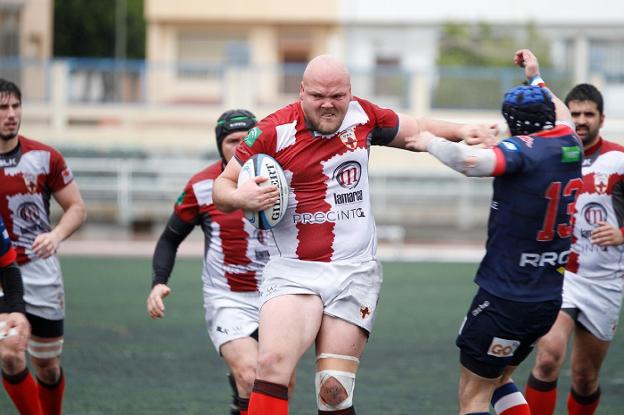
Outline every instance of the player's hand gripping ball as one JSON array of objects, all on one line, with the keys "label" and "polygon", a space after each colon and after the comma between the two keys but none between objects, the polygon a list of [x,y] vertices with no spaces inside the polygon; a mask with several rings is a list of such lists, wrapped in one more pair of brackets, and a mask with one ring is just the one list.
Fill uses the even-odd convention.
[{"label": "player's hand gripping ball", "polygon": [[259,184],[259,186],[265,186],[274,185],[278,188],[279,194],[279,198],[273,206],[259,212],[245,211],[245,216],[253,226],[259,229],[267,230],[276,226],[284,218],[288,203],[288,184],[282,168],[277,161],[268,155],[264,154],[256,154],[244,163],[239,174],[238,181],[238,187],[244,182],[258,176],[265,177],[269,179]]}]

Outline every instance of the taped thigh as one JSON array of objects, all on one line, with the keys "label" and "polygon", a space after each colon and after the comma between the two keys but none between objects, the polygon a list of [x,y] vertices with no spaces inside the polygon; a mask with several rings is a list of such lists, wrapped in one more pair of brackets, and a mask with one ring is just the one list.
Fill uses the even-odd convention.
[{"label": "taped thigh", "polygon": [[[353,404],[353,396],[355,385],[356,370],[359,363],[359,359],[353,356],[323,353],[317,357],[317,371],[315,377],[315,383],[318,409],[322,411],[335,411],[350,408]],[[322,387],[331,377],[339,383],[346,393],[346,397],[340,402],[333,404],[326,402],[321,396]],[[324,364],[320,365],[319,361],[326,359]],[[322,369],[318,368],[323,365]]]},{"label": "taped thigh", "polygon": [[33,357],[41,359],[50,359],[55,358],[61,356],[63,348],[63,339],[51,342],[39,342],[31,340],[28,343],[27,349],[29,354]]}]

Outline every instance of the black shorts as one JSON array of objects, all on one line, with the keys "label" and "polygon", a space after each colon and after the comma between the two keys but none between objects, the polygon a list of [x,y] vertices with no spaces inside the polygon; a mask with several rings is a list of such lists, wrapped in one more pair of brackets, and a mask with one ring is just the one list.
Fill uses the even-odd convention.
[{"label": "black shorts", "polygon": [[39,337],[46,338],[51,338],[62,337],[64,333],[64,320],[49,320],[26,312],[26,316],[31,326],[31,331],[32,335]]},{"label": "black shorts", "polygon": [[462,365],[477,375],[487,378],[498,378],[507,366],[517,366],[529,355],[538,339],[548,332],[555,321],[561,305],[561,299],[530,303],[507,300],[493,295],[480,288],[475,296],[457,337],[456,344],[460,349],[460,361]]}]

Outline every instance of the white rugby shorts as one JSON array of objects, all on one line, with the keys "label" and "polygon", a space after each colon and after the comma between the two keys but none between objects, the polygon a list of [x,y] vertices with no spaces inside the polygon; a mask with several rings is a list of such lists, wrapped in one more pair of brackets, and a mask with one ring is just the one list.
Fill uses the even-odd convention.
[{"label": "white rugby shorts", "polygon": [[566,271],[564,278],[562,308],[575,308],[579,310],[577,319],[591,334],[603,341],[611,341],[615,333],[619,318],[623,294],[624,280],[624,275],[616,275],[606,278],[586,278],[578,274]]},{"label": "white rugby shorts", "polygon": [[204,300],[205,318],[207,330],[217,352],[220,353],[220,347],[227,342],[241,338],[247,337],[257,329],[259,324],[259,316],[260,296],[257,291],[251,292],[236,292],[228,291],[210,286],[211,287],[204,286],[203,290]]},{"label": "white rugby shorts", "polygon": [[278,257],[270,259],[263,272],[264,279],[260,288],[262,304],[274,297],[292,294],[307,294],[318,295],[323,302],[325,314],[344,320],[362,328],[370,333],[373,327],[376,316],[376,309],[383,279],[381,264],[376,260],[368,260],[361,262],[348,262],[344,261],[326,262],[305,261]]},{"label": "white rugby shorts", "polygon": [[64,289],[62,273],[58,256],[54,255],[46,259],[36,259],[19,266],[22,276],[24,288],[24,299],[26,306],[26,311],[31,314],[50,320],[62,320],[65,316]]}]

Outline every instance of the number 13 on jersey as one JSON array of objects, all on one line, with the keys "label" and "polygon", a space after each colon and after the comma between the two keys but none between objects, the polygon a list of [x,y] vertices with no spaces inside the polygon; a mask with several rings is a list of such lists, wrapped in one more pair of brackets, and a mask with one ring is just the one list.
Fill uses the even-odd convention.
[{"label": "number 13 on jersey", "polygon": [[573,201],[567,204],[566,213],[571,217],[575,210],[574,206],[576,198],[583,185],[583,181],[579,178],[571,179],[564,187],[562,182],[551,182],[545,192],[544,197],[548,199],[548,203],[542,229],[537,233],[537,241],[550,241],[554,238],[555,232],[555,227],[557,233],[560,238],[566,238],[571,236],[572,232],[572,225],[569,223],[556,223],[558,208],[561,197],[569,197],[574,196]]}]

